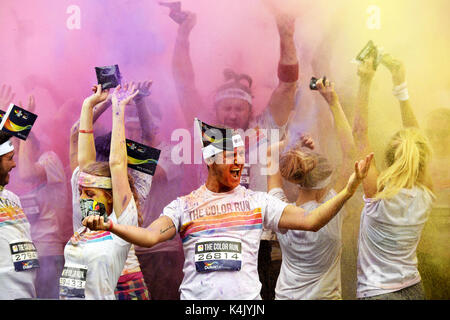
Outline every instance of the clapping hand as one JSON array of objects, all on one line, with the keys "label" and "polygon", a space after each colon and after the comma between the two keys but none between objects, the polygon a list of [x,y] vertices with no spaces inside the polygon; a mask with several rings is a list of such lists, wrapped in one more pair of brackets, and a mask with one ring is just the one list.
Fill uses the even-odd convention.
[{"label": "clapping hand", "polygon": [[347,190],[350,194],[354,194],[359,185],[362,181],[367,175],[374,155],[375,154],[371,153],[364,158],[366,159],[360,160],[355,162],[354,168],[354,172],[350,177],[347,184]]}]

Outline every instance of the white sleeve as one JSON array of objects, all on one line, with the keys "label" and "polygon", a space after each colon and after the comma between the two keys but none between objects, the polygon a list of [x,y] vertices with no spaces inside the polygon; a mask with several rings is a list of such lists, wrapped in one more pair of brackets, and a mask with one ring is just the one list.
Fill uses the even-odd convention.
[{"label": "white sleeve", "polygon": [[281,200],[281,201],[288,202],[288,200],[282,188],[272,188],[268,193],[268,194]]},{"label": "white sleeve", "polygon": [[181,220],[182,210],[180,204],[180,200],[176,199],[171,202],[163,209],[163,214],[162,212],[161,216],[166,216],[170,218],[174,224],[178,232],[181,224]]},{"label": "white sleeve", "polygon": [[62,163],[57,155],[53,152],[45,152],[39,158],[38,162],[44,169],[46,173],[47,184],[60,183],[65,183],[66,179]]},{"label": "white sleeve", "polygon": [[278,224],[282,214],[286,206],[290,204],[284,202],[277,198],[264,192],[257,192],[258,202],[261,206],[263,218],[263,226],[265,229],[269,229],[275,232],[279,232]]},{"label": "white sleeve", "polygon": [[[125,225],[138,226],[138,215],[136,203],[134,197],[132,196],[127,206],[120,215],[117,221],[120,224]],[[110,216],[111,218],[116,217],[116,215],[111,214]]]},{"label": "white sleeve", "polygon": [[[136,204],[136,203],[133,196],[129,202],[127,206],[122,213],[118,219],[114,211],[109,215],[109,217],[113,222],[118,224],[125,225],[138,226],[138,214]],[[129,245],[131,247],[130,243],[117,236],[114,237],[118,244],[125,246]]]}]

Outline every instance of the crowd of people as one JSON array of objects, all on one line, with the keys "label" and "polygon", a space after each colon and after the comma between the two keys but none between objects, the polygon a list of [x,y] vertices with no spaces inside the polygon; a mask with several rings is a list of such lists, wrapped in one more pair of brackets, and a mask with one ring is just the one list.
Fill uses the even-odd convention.
[{"label": "crowd of people", "polygon": [[[176,164],[172,161],[173,147],[159,132],[160,119],[150,92],[152,82],[126,83],[105,90],[97,83],[78,111],[80,115],[69,132],[69,155],[66,160],[41,143],[44,138],[31,132],[26,140],[20,140],[0,131],[0,299],[50,299],[169,300],[184,299],[295,300],[342,299],[341,265],[343,220],[347,215],[360,215],[357,261],[356,294],[357,299],[426,299],[418,267],[417,248],[435,198],[432,176],[433,131],[421,130],[410,103],[404,63],[388,54],[383,55],[380,65],[391,73],[394,99],[398,100],[402,124],[389,141],[382,161],[377,158],[369,140],[370,90],[375,71],[375,57],[369,55],[356,67],[355,76],[360,79],[353,122],[345,113],[333,82],[325,76],[316,81],[316,90],[328,106],[335,127],[326,134],[336,135],[341,151],[340,165],[316,148],[316,138],[305,132],[297,136],[292,120],[297,111],[299,78],[309,76],[302,73],[294,38],[296,18],[272,9],[279,37],[280,56],[276,64],[278,83],[261,113],[256,115],[251,76],[228,69],[223,70],[224,83],[218,85],[212,101],[204,102],[196,86],[194,69],[190,56],[190,33],[196,23],[196,13],[186,11],[179,23],[172,59],[172,74],[186,128],[192,133],[194,148],[200,148],[195,122],[196,118],[223,130],[233,138],[234,145],[216,143],[216,153],[203,153],[203,162]],[[126,138],[162,150],[155,174],[150,175],[128,167]],[[1,109],[12,102],[36,113],[36,103],[31,95],[27,107],[15,101],[13,90],[3,85],[0,95]],[[17,166],[18,176],[12,177],[27,185],[18,196],[8,189],[11,171]],[[362,185],[362,211],[349,210],[345,205]],[[108,109],[112,116],[110,132],[97,121]],[[249,130],[264,135],[270,129],[278,133],[253,140],[244,134]],[[255,163],[249,161],[257,149],[261,158]],[[372,132],[384,129],[371,127]]]}]

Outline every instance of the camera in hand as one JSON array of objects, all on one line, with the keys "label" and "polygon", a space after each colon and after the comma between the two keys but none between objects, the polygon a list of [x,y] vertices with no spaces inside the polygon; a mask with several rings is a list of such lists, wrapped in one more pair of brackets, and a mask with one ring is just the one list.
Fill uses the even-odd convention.
[{"label": "camera in hand", "polygon": [[160,5],[168,7],[170,10],[169,17],[173,19],[176,23],[181,24],[185,21],[187,17],[187,13],[182,11],[181,8],[181,2],[177,1],[178,2],[159,2]]},{"label": "camera in hand", "polygon": [[382,48],[378,47],[374,44],[372,40],[369,40],[367,44],[364,47],[358,54],[356,57],[356,61],[361,62],[370,57],[373,57],[374,61],[373,62],[373,69],[376,70],[382,59],[384,54]]},{"label": "camera in hand", "polygon": [[[318,90],[317,87],[317,83],[320,79],[313,77],[312,77],[310,81],[310,85],[309,86],[311,90]],[[321,77],[323,78],[323,82],[325,85],[326,77],[326,76]]]},{"label": "camera in hand", "polygon": [[97,216],[101,216],[105,219],[104,220],[105,223],[109,221],[108,215],[107,215],[105,206],[103,203],[90,199],[80,199],[80,207],[81,211],[82,221],[87,217],[93,215]]}]

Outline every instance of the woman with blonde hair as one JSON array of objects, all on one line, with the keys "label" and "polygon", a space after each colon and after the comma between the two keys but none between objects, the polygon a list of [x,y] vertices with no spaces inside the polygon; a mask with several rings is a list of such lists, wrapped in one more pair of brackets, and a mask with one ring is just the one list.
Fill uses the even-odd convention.
[{"label": "woman with blonde hair", "polygon": [[[125,107],[138,92],[132,87],[121,91],[119,85],[112,94],[112,132],[109,162],[96,162],[96,153],[93,135],[93,110],[96,105],[107,99],[108,91],[102,91],[101,85],[97,85],[94,89],[95,93],[84,100],[80,118],[78,145],[78,166],[74,171],[72,177],[72,191],[74,195],[79,193],[79,202],[82,218],[94,215],[99,215],[109,220],[126,225],[138,226],[138,199],[133,180],[127,169],[127,156],[125,140],[124,117]],[[114,235],[108,230],[97,232],[81,225],[66,245],[64,252],[65,262],[64,269],[60,278],[60,299],[116,299],[115,290],[119,278],[124,267],[131,244]]]},{"label": "woman with blonde hair", "polygon": [[[433,197],[431,182],[427,169],[431,158],[431,148],[426,136],[420,129],[410,106],[404,68],[401,62],[386,55],[382,62],[391,72],[394,85],[393,94],[399,101],[404,128],[395,133],[389,142],[385,152],[386,169],[379,172],[372,162],[367,178],[363,181],[364,203],[360,225],[357,268],[357,299],[387,299],[391,300],[424,299],[425,297],[420,275],[417,266],[416,251],[424,225],[427,220]],[[368,106],[370,86],[374,73],[372,57],[362,63],[358,69],[360,84],[358,96],[358,105],[354,121],[354,136],[358,151],[362,153],[371,150],[368,135]]]},{"label": "woman with blonde hair", "polygon": [[[321,229],[316,232],[297,230],[281,230],[276,234],[282,251],[282,264],[275,291],[275,298],[279,300],[299,300],[342,299],[341,292],[341,276],[340,261],[342,249],[341,233],[345,210],[341,209],[336,216],[332,219]],[[299,187],[299,192],[296,202],[292,204],[302,208],[308,213],[336,195],[336,191],[345,188],[345,178],[352,170],[352,161],[354,157],[354,145],[351,129],[334,90],[334,84],[327,81],[320,80],[317,84],[318,90],[328,103],[333,115],[336,130],[341,146],[343,157],[343,164],[339,170],[335,170],[328,159],[323,155],[314,151],[314,143],[309,136],[303,135],[298,143],[292,148],[281,154],[279,165],[279,172],[268,177],[268,189],[270,194],[286,202],[287,198],[282,189],[283,179],[295,184]],[[286,142],[281,142],[281,148]]]}]

